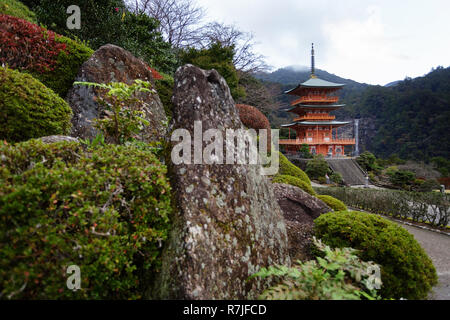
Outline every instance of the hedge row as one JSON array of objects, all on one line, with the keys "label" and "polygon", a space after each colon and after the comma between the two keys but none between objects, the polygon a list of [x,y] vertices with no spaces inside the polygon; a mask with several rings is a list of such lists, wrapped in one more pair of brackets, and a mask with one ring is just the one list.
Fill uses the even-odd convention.
[{"label": "hedge row", "polygon": [[424,222],[434,226],[447,227],[450,222],[450,196],[441,194],[436,192],[411,192],[392,190],[360,189],[352,188],[317,188],[316,191],[321,194],[332,196],[342,201],[349,206],[355,207],[375,213],[387,215],[391,216],[395,218],[408,219],[418,222]]}]

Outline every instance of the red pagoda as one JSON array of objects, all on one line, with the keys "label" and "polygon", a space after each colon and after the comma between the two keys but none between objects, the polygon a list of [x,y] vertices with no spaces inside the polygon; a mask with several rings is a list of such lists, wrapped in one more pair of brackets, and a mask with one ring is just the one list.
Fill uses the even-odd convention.
[{"label": "red pagoda", "polygon": [[[309,146],[310,153],[315,154],[322,154],[329,157],[335,157],[344,156],[344,146],[349,145],[355,145],[355,139],[339,139],[338,128],[351,123],[336,121],[334,116],[329,113],[346,105],[338,104],[339,98],[334,94],[345,85],[330,82],[320,79],[315,75],[314,44],[312,45],[311,78],[294,88],[285,92],[290,95],[299,96],[299,98],[292,102],[290,108],[284,111],[295,113],[296,117],[293,123],[281,126],[289,129],[289,139],[280,140],[280,145],[284,145],[288,153],[296,153],[304,143]],[[296,132],[296,139],[291,139],[291,129]]]}]

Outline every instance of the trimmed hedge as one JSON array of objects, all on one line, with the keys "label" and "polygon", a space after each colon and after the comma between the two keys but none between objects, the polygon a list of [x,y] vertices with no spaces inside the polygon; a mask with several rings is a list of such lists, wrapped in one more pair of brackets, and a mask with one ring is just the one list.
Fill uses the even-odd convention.
[{"label": "trimmed hedge", "polygon": [[325,195],[317,195],[315,196],[324,202],[335,211],[345,211],[348,209],[346,205],[341,201],[331,196]]},{"label": "trimmed hedge", "polygon": [[74,80],[82,64],[93,54],[93,50],[81,43],[59,35],[51,31],[24,20],[6,15],[0,15],[0,62],[9,66],[9,67],[30,73],[62,97],[65,97],[68,91],[72,86]]},{"label": "trimmed hedge", "polygon": [[316,237],[321,238],[324,242],[332,247],[350,247],[359,250],[358,256],[365,261],[373,261],[381,266],[381,279],[383,283],[380,293],[384,298],[426,299],[429,291],[437,282],[437,274],[431,260],[419,244],[410,233],[400,226],[379,216],[362,212],[355,212],[343,211],[329,213],[322,215],[316,219],[314,229]]},{"label": "trimmed hedge", "polygon": [[66,102],[51,90],[30,75],[6,68],[0,68],[0,139],[4,139],[12,142],[17,142],[49,135],[66,134],[70,131],[72,111]]},{"label": "trimmed hedge", "polygon": [[311,195],[316,196],[316,193],[310,185],[304,181],[296,177],[287,175],[277,175],[272,179],[272,183],[280,183],[289,184],[300,188]]},{"label": "trimmed hedge", "polygon": [[244,126],[248,128],[255,129],[258,135],[259,133],[258,129],[267,129],[267,150],[271,150],[271,130],[270,123],[266,116],[260,111],[255,107],[249,105],[241,104],[236,104],[236,107],[239,113],[240,119]]},{"label": "trimmed hedge", "polygon": [[0,3],[0,14],[10,15],[11,16],[26,20],[30,22],[35,23],[37,22],[35,14],[25,5],[21,2],[16,0],[2,0],[2,3]]},{"label": "trimmed hedge", "polygon": [[300,179],[305,182],[309,185],[311,185],[311,182],[307,174],[302,170],[293,164],[280,152],[279,153],[279,175],[289,175]]},{"label": "trimmed hedge", "polygon": [[364,189],[341,187],[323,188],[316,188],[316,192],[334,197],[342,201],[352,207],[383,215],[388,215],[395,218],[406,219],[418,222],[423,222],[435,226],[446,228],[450,222],[450,195],[437,192],[410,192],[386,189],[382,190],[364,188]]},{"label": "trimmed hedge", "polygon": [[[95,148],[83,146],[75,142],[62,142],[45,145],[39,140],[32,140],[13,146],[0,142],[0,253],[0,288],[2,297],[16,299],[140,299],[161,265],[160,258],[162,243],[167,237],[170,226],[169,217],[171,211],[170,188],[166,175],[166,169],[146,145],[131,144],[126,146],[110,145]],[[78,265],[81,270],[81,290],[71,291],[66,286],[67,279],[66,268],[71,265]]]}]

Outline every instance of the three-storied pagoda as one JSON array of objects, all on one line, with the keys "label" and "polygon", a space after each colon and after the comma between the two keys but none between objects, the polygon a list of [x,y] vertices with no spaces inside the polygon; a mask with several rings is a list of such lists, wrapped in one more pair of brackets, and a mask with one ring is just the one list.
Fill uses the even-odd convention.
[{"label": "three-storied pagoda", "polygon": [[344,145],[355,145],[355,139],[338,139],[338,128],[351,122],[344,122],[336,121],[334,116],[330,115],[329,113],[344,106],[343,104],[338,104],[339,98],[333,95],[345,85],[330,82],[320,79],[315,75],[314,44],[312,46],[311,77],[307,81],[300,84],[296,87],[284,93],[292,95],[301,97],[292,102],[290,108],[284,111],[295,113],[297,116],[291,124],[282,125],[282,127],[289,128],[289,134],[292,128],[296,133],[296,139],[280,140],[280,145],[285,145],[288,152],[297,152],[303,144],[308,144],[311,154],[322,154],[329,157],[344,156]]}]

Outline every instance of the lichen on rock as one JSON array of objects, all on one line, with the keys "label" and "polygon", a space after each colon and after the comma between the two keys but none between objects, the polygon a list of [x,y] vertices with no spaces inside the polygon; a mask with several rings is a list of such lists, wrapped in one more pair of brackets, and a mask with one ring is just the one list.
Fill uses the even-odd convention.
[{"label": "lichen on rock", "polygon": [[[173,228],[163,256],[162,270],[151,297],[159,299],[256,299],[267,283],[260,279],[246,280],[261,268],[273,264],[291,264],[288,253],[286,228],[269,180],[260,174],[260,165],[206,164],[169,164],[169,173],[176,203],[176,213],[173,218]],[[203,132],[209,129],[220,129],[224,134],[226,129],[244,129],[226,82],[215,70],[205,71],[191,65],[185,65],[177,70],[175,77],[174,104],[173,118],[170,129],[186,129],[193,137],[194,121],[202,121]]]}]

